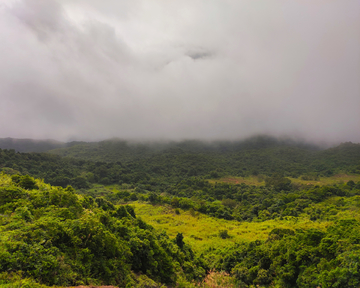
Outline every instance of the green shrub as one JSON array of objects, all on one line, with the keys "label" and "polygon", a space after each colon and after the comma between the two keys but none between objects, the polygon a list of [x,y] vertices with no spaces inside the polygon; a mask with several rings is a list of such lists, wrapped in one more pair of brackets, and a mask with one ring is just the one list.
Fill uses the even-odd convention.
[{"label": "green shrub", "polygon": [[230,237],[229,233],[228,235],[228,230],[220,230],[219,233],[219,237],[223,239],[231,238]]}]

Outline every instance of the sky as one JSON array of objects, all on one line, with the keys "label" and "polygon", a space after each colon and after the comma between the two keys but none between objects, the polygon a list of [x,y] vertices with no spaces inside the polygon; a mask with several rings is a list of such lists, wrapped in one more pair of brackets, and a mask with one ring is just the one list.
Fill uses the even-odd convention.
[{"label": "sky", "polygon": [[70,140],[97,140],[115,137],[137,139],[239,139],[260,134],[306,138],[311,141],[360,142],[360,0],[175,0],[0,0],[0,137]]}]

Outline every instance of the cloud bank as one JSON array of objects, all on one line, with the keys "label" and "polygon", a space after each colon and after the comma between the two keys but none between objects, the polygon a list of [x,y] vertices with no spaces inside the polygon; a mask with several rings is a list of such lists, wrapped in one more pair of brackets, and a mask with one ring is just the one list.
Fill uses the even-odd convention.
[{"label": "cloud bank", "polygon": [[141,0],[58,0],[5,0],[0,3],[0,122],[0,137],[96,140],[112,137],[130,138],[203,139],[238,139],[256,134],[291,135],[315,140],[360,142],[360,2],[356,0],[297,0],[293,1],[279,0],[268,1],[202,0],[149,1]]}]

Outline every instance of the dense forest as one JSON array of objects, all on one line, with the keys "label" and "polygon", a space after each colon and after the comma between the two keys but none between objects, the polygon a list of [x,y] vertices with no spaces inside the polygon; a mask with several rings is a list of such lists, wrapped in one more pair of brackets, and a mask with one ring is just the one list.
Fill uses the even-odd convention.
[{"label": "dense forest", "polygon": [[[226,142],[222,141],[209,143],[194,141],[159,143],[133,143],[117,140],[89,143],[75,142],[54,150],[50,149],[45,153],[19,152],[13,147],[0,149],[0,287],[13,287],[8,285],[34,287],[82,285],[114,285],[124,287],[246,287],[360,287],[360,144],[344,143],[332,148],[322,149],[315,145],[266,137],[256,137],[243,141]],[[139,203],[165,208],[175,215],[189,215],[194,222],[202,215],[230,223],[263,223],[269,227],[275,223],[280,225],[270,230],[266,238],[243,239],[224,228],[215,237],[218,243],[233,238],[232,245],[212,247],[200,251],[188,244],[189,234],[171,232],[171,238],[165,230],[155,229],[144,219],[137,216],[136,208]],[[227,182],[225,176],[257,179],[253,184]],[[283,227],[285,221],[307,221],[307,228]],[[348,175],[347,181],[329,182],[338,175]]]},{"label": "dense forest", "polygon": [[[131,206],[115,206],[101,198],[95,199],[85,196],[78,196],[70,186],[66,188],[54,187],[27,176],[16,175],[12,177],[1,175],[0,219],[1,223],[0,262],[0,277],[4,282],[12,278],[11,272],[22,272],[23,276],[48,285],[60,285],[67,286],[79,284],[99,284],[103,283],[131,287],[135,286],[137,282],[155,281],[171,285],[176,283],[179,276],[189,280],[200,278],[204,276],[206,267],[204,263],[194,255],[190,247],[186,245],[180,235],[175,239],[171,239],[164,233],[156,231],[142,220],[137,218]],[[139,272],[143,277],[137,276]]]},{"label": "dense forest", "polygon": [[72,145],[69,143],[64,143],[59,141],[51,140],[42,140],[24,139],[4,138],[0,138],[0,148],[5,149],[13,149],[18,152],[45,152],[49,150],[59,148],[66,147]]},{"label": "dense forest", "polygon": [[19,153],[14,149],[4,149],[0,151],[0,167],[5,171],[16,171],[43,179],[49,184],[65,187],[70,184],[76,188],[88,188],[91,183],[100,183],[106,185],[123,183],[147,186],[147,190],[162,191],[169,185],[191,177],[206,178],[217,178],[227,175],[238,176],[261,175],[270,176],[276,173],[286,176],[298,177],[302,175],[329,176],[339,173],[360,173],[360,144],[345,143],[333,148],[322,150],[317,146],[285,140],[279,140],[268,137],[256,137],[248,140],[236,142],[217,142],[209,143],[194,141],[163,143],[138,144],[117,140],[112,140],[95,143],[71,143],[72,147],[52,150],[47,153]]}]

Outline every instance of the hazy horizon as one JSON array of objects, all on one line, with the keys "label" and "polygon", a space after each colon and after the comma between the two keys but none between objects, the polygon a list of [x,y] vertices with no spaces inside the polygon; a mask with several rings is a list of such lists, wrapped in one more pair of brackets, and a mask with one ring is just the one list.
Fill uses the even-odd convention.
[{"label": "hazy horizon", "polygon": [[0,34],[2,41],[0,48],[0,138],[54,139],[60,141],[98,141],[116,137],[121,139],[176,140],[240,140],[256,135],[268,135],[278,137],[288,137],[316,143],[360,142],[360,2],[356,0],[341,1],[279,0],[268,1],[234,0],[178,0],[172,1],[116,0],[5,0],[0,2]]},{"label": "hazy horizon", "polygon": [[[84,139],[69,139],[64,141],[47,138],[48,139],[25,138],[0,137],[0,144],[3,143],[1,140],[11,139],[13,144],[21,144],[17,141],[30,141],[34,143],[47,142],[51,142],[61,144],[69,144],[73,142],[83,143],[87,143],[87,144],[104,142],[109,141],[114,141],[125,142],[130,145],[136,144],[147,145],[164,145],[179,144],[187,142],[192,142],[201,143],[204,145],[213,145],[229,143],[244,143],[248,141],[267,140],[273,141],[273,140],[289,144],[290,145],[307,145],[323,149],[335,147],[343,143],[347,143],[360,144],[360,142],[344,141],[337,142],[333,141],[321,141],[311,140],[304,138],[295,137],[283,135],[282,136],[278,136],[263,134],[255,134],[248,137],[233,139],[211,139],[189,138],[178,139],[162,138],[124,138],[116,137],[100,139],[94,139],[90,140]],[[0,147],[5,149],[8,147]]]}]

